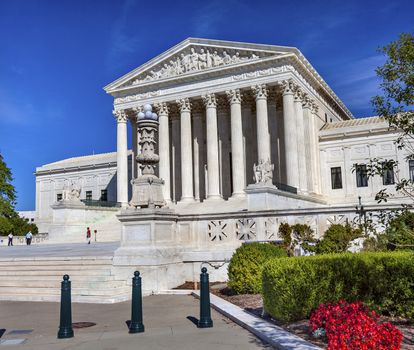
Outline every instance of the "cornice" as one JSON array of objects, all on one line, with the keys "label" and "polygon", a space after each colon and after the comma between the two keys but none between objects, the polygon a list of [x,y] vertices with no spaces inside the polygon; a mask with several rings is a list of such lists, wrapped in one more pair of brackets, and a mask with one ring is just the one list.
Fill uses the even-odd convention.
[{"label": "cornice", "polygon": [[283,54],[278,56],[273,56],[252,61],[248,61],[228,66],[222,66],[168,78],[152,81],[136,86],[113,90],[111,93],[115,98],[115,105],[117,100],[131,95],[143,100],[156,98],[161,95],[160,91],[176,86],[182,86],[189,83],[223,77],[232,75],[233,80],[242,80],[247,79],[256,72],[264,76],[269,75],[268,70],[273,70],[273,75],[287,71],[291,71],[296,74],[302,83],[316,95],[325,101],[329,105],[340,115],[342,119],[354,119],[351,113],[346,107],[299,51],[299,57],[294,53]]}]

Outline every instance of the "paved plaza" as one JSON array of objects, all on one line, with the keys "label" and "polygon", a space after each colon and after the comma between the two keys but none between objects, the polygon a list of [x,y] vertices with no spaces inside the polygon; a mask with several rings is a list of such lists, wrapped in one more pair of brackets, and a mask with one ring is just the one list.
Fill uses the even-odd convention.
[{"label": "paved plaza", "polygon": [[84,243],[47,244],[34,244],[29,246],[25,245],[5,246],[0,246],[0,258],[19,258],[48,257],[68,257],[91,256],[113,256],[114,251],[120,246],[120,242],[92,242],[89,246],[86,242]]},{"label": "paved plaza", "polygon": [[[102,350],[131,349],[213,349],[217,350],[226,349],[270,349],[271,347],[262,343],[258,338],[212,309],[213,328],[205,329],[198,329],[191,320],[199,317],[199,302],[193,296],[158,295],[143,298],[145,333],[129,335],[126,321],[130,319],[130,302],[106,305],[98,304],[73,304],[72,310],[73,322],[92,322],[97,324],[88,328],[74,329],[75,335],[73,339],[56,339],[59,322],[59,303],[13,302],[0,302],[0,332],[4,334],[0,339],[0,349],[28,349],[32,350],[57,349],[98,349]],[[25,343],[20,345],[5,345],[13,339],[25,339]],[[33,332],[12,332],[25,330]]]}]

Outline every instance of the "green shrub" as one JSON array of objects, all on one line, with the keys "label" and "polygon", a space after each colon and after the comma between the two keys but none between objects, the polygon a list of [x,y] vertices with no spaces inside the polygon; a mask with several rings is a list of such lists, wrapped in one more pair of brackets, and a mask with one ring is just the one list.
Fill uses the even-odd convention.
[{"label": "green shrub", "polygon": [[414,254],[407,252],[388,252],[386,253],[366,253],[354,254],[348,253],[277,259],[272,259],[265,264],[263,270],[263,298],[265,310],[273,317],[282,321],[300,320],[309,316],[311,312],[322,303],[333,303],[343,299],[349,302],[361,301],[375,308],[381,313],[414,319]]},{"label": "green shrub", "polygon": [[414,249],[414,213],[406,211],[391,221],[385,233],[386,237],[388,241],[394,249]]},{"label": "green shrub", "polygon": [[361,236],[362,234],[361,230],[352,228],[349,224],[345,225],[337,224],[333,224],[328,228],[323,237],[321,241],[314,247],[314,251],[318,254],[337,253],[346,252],[348,248],[351,241]]},{"label": "green shrub", "polygon": [[229,264],[228,271],[229,280],[228,285],[231,290],[237,294],[255,294],[261,292],[262,280],[262,272],[263,264],[270,259],[276,257],[287,257],[286,253],[284,249],[273,244],[254,242],[256,243],[244,244],[236,250],[231,259]]}]

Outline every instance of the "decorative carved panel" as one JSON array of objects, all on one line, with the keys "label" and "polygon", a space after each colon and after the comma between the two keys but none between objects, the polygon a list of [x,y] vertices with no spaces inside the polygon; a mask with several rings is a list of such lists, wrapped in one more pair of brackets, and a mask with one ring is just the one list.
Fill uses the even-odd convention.
[{"label": "decorative carved panel", "polygon": [[251,240],[255,238],[256,236],[256,222],[252,219],[240,219],[236,221],[236,234],[238,239],[241,240]]},{"label": "decorative carved panel", "polygon": [[226,227],[227,229],[227,223],[221,220],[213,220],[208,223],[208,234],[211,241],[221,241],[227,238]]}]

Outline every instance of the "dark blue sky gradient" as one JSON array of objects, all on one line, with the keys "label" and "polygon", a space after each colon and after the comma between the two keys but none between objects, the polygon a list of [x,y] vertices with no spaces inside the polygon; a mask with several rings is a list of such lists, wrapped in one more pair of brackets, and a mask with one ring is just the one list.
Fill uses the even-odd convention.
[{"label": "dark blue sky gradient", "polygon": [[0,0],[0,150],[13,173],[18,196],[17,210],[32,210],[35,205],[35,167],[69,157],[112,151],[116,150],[116,125],[112,115],[112,98],[103,91],[104,86],[187,37],[198,37],[292,46],[298,47],[356,117],[372,115],[369,98],[376,94],[378,83],[373,70],[383,62],[383,57],[376,52],[377,48],[393,40],[402,32],[413,32],[414,1],[235,1],[231,0],[177,1],[114,1],[56,0],[52,1],[18,0]]}]

